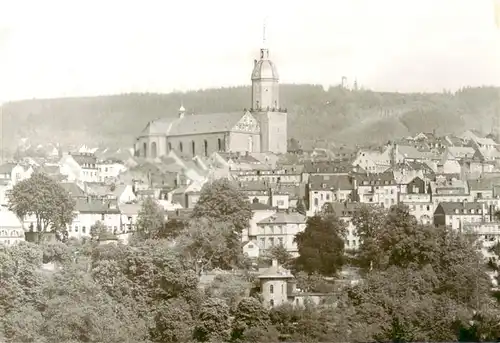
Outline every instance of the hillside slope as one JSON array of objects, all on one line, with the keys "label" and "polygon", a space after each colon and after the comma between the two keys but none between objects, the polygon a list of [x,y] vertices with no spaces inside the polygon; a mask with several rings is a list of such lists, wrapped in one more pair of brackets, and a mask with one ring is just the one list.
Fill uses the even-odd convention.
[{"label": "hillside slope", "polygon": [[[500,90],[492,87],[466,88],[454,94],[416,94],[380,93],[369,91],[351,91],[336,87],[325,91],[321,86],[309,85],[281,85],[281,104],[289,111],[289,135],[303,142],[311,142],[319,139],[341,144],[358,144],[383,142],[395,137],[435,130],[439,133],[457,133],[469,127],[489,133],[495,116],[499,116]],[[95,143],[119,146],[129,146],[138,132],[151,120],[166,116],[175,116],[182,101],[188,112],[201,113],[242,110],[249,105],[250,87],[236,87],[179,93],[161,94],[126,94],[111,96],[38,100],[28,100],[8,103],[3,106],[2,132],[5,146],[14,147],[20,137],[29,137],[33,143],[58,142],[65,144]]]}]

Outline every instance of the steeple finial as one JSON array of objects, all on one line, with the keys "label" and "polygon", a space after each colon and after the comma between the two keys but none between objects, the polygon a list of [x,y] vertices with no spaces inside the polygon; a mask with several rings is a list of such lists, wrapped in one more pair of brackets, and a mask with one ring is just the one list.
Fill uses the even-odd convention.
[{"label": "steeple finial", "polygon": [[269,52],[267,46],[266,47],[267,41],[266,33],[267,25],[267,18],[264,18],[263,25],[263,45],[261,49],[260,50],[260,59],[268,59],[269,57]]},{"label": "steeple finial", "polygon": [[263,47],[265,47],[266,43],[266,30],[267,18],[264,18],[263,25]]}]

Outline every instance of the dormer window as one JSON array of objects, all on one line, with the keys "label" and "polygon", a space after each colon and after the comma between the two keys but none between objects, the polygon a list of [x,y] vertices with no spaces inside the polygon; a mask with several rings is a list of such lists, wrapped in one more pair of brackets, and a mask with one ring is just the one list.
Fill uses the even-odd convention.
[{"label": "dormer window", "polygon": [[459,209],[455,209],[455,214],[459,214]]},{"label": "dormer window", "polygon": [[470,213],[473,214],[474,214],[474,209],[470,209]]},{"label": "dormer window", "polygon": [[324,189],[328,186],[324,183],[322,185],[323,190]]}]

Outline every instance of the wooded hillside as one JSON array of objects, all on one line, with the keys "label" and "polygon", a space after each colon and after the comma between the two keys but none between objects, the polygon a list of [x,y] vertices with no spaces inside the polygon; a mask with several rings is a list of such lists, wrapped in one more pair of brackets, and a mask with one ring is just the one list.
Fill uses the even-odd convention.
[{"label": "wooded hillside", "polygon": [[[289,111],[289,135],[305,143],[320,140],[343,144],[358,144],[384,142],[390,139],[420,132],[434,130],[438,133],[457,133],[465,129],[476,129],[490,134],[495,116],[500,118],[500,89],[491,87],[466,88],[454,93],[416,94],[382,93],[363,90],[351,91],[337,87],[325,91],[320,85],[281,85],[281,104]],[[130,146],[136,134],[151,120],[165,116],[176,116],[181,100],[188,112],[201,113],[242,110],[249,107],[250,87],[236,87],[179,93],[161,94],[126,94],[111,96],[41,100],[29,100],[7,103],[3,109],[3,131],[5,147],[13,147],[21,137],[29,137],[32,143],[59,142],[63,144],[97,143],[118,146]]]}]

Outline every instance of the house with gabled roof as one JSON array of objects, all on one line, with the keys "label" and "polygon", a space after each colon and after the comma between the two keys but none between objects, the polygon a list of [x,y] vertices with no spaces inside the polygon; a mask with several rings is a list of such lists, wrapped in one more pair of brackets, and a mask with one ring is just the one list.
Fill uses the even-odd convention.
[{"label": "house with gabled roof", "polygon": [[106,227],[108,231],[115,234],[121,232],[125,229],[122,225],[121,218],[121,213],[116,200],[92,197],[88,196],[88,197],[75,199],[75,216],[72,223],[69,227],[68,230],[69,237],[73,237],[77,238],[90,236],[90,228],[99,221]]},{"label": "house with gabled roof", "polygon": [[275,246],[282,246],[290,253],[294,256],[298,256],[298,249],[295,240],[295,236],[300,232],[305,231],[307,217],[297,212],[283,211],[279,211],[272,215],[259,221],[257,224],[258,231],[256,237],[249,237],[250,239],[254,239],[258,242],[260,250],[263,251],[267,250]]},{"label": "house with gabled roof", "polygon": [[100,182],[99,170],[97,164],[97,158],[91,153],[70,153],[62,156],[59,162],[60,170],[61,174],[66,175],[69,181],[94,182]]},{"label": "house with gabled roof", "polygon": [[9,162],[4,164],[0,165],[0,179],[5,183],[9,183],[13,186],[19,182],[23,180],[27,179],[31,177],[31,175],[34,171],[33,167],[29,166],[26,167],[18,163]]}]

